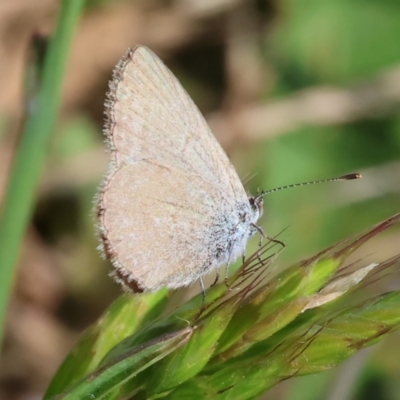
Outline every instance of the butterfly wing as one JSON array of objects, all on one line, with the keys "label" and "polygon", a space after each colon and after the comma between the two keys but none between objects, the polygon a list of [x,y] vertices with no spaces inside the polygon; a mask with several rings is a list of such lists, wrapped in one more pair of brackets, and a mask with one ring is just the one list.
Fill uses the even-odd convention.
[{"label": "butterfly wing", "polygon": [[212,134],[206,122],[191,99],[174,76],[158,57],[145,47],[137,47],[130,50],[122,61],[116,67],[106,107],[108,119],[105,130],[112,156],[110,167],[99,196],[100,231],[105,252],[111,258],[123,282],[135,281],[142,290],[153,290],[162,286],[177,287],[189,284],[203,274],[205,269],[211,269],[222,263],[229,244],[227,229],[237,222],[234,216],[238,204],[249,207],[245,191],[232,165],[221,147]]},{"label": "butterfly wing", "polygon": [[164,286],[175,288],[187,285],[196,280],[202,275],[220,264],[229,246],[229,228],[225,216],[234,212],[225,202],[217,204],[220,200],[210,184],[205,181],[193,179],[192,175],[180,170],[150,162],[143,162],[131,165],[126,165],[117,170],[104,188],[101,200],[100,212],[101,230],[105,249],[119,273],[119,279],[129,286],[132,280],[135,290],[155,290]]}]

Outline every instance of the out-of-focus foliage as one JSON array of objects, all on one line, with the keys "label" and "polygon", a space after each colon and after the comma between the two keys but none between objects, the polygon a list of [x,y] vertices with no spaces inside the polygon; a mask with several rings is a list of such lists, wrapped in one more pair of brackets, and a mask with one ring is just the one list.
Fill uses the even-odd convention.
[{"label": "out-of-focus foliage", "polygon": [[298,80],[302,78],[304,82],[296,81],[303,87],[310,84],[325,83],[343,84],[355,80],[369,78],[383,69],[397,64],[400,59],[400,49],[396,39],[400,34],[400,4],[396,1],[379,1],[367,2],[360,0],[330,0],[321,2],[317,0],[288,0],[281,3],[284,17],[276,33],[275,43],[283,65],[284,70],[294,70]]},{"label": "out-of-focus foliage", "polygon": [[[57,369],[83,329],[92,324],[121,292],[107,275],[110,265],[99,257],[94,226],[93,197],[105,171],[107,162],[101,130],[103,122],[103,104],[112,69],[128,47],[139,43],[149,46],[166,62],[202,110],[251,193],[292,183],[325,178],[351,172],[362,172],[363,180],[302,187],[267,195],[261,224],[271,237],[284,230],[279,237],[286,245],[271,273],[311,255],[345,237],[356,233],[398,212],[400,201],[400,45],[400,4],[394,0],[363,1],[359,0],[198,1],[192,0],[92,0],[87,2],[73,42],[64,81],[61,113],[33,208],[33,217],[21,250],[13,295],[9,308],[5,344],[0,364],[0,397],[17,400],[31,396],[41,397]],[[42,82],[40,66],[56,21],[58,3],[51,0],[33,0],[29,2],[3,2],[0,6],[0,195],[2,199],[11,160],[27,115],[35,106],[35,90]],[[400,350],[398,334],[394,333],[367,354],[325,374],[291,380],[281,384],[264,397],[310,400],[331,399],[338,389],[343,390],[339,399],[395,400],[399,399]],[[393,227],[359,250],[357,257],[379,262],[399,253],[400,229]],[[389,282],[384,280],[365,287],[368,296],[396,289],[396,272]],[[169,310],[191,296],[200,289],[195,284],[189,292],[179,291],[172,298]],[[186,339],[179,334],[155,345],[155,351],[182,344]],[[248,255],[257,248],[255,239],[249,244]]]}]

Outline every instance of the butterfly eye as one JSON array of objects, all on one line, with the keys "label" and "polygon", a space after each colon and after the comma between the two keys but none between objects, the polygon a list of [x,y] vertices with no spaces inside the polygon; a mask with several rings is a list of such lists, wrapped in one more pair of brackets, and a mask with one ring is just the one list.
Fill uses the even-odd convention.
[{"label": "butterfly eye", "polygon": [[261,203],[261,208],[263,202],[262,197],[256,196],[258,197],[250,197],[248,198],[249,202],[250,205],[252,210],[255,211],[259,210]]}]

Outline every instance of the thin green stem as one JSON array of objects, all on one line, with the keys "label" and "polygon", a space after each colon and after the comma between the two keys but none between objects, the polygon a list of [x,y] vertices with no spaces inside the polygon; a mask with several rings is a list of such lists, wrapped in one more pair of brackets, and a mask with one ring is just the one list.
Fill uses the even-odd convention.
[{"label": "thin green stem", "polygon": [[13,282],[13,275],[14,267],[18,259],[19,247],[32,211],[36,186],[43,168],[51,136],[54,129],[61,100],[61,85],[72,35],[85,0],[63,0],[55,33],[50,42],[44,63],[43,82],[38,95],[33,104],[33,108],[28,117],[27,121],[14,162],[0,220],[0,344],[3,336],[5,313]]}]

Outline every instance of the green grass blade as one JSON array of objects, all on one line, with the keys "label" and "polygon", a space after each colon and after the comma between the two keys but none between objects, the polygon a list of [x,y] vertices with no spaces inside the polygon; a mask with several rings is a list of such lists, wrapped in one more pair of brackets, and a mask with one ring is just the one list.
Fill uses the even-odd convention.
[{"label": "green grass blade", "polygon": [[61,8],[57,28],[50,42],[44,65],[43,78],[43,83],[32,111],[28,118],[14,162],[0,220],[0,344],[2,340],[5,312],[12,285],[14,267],[18,257],[19,247],[29,219],[34,199],[35,188],[40,176],[46,157],[51,136],[56,120],[61,100],[61,85],[72,35],[84,2],[83,0],[63,0]]},{"label": "green grass blade", "polygon": [[[64,361],[53,378],[47,390],[44,398],[47,399],[61,393],[89,374],[98,369],[106,354],[119,343],[134,333],[149,321],[153,320],[160,312],[166,303],[166,290],[162,290],[155,293],[144,294],[135,296],[133,295],[123,295],[115,301],[95,324],[85,331],[81,338]],[[128,347],[125,352],[129,351]]]},{"label": "green grass blade", "polygon": [[219,339],[237,308],[237,303],[234,295],[218,307],[218,312],[211,313],[204,318],[197,321],[195,330],[190,340],[187,345],[183,346],[152,369],[152,374],[147,385],[147,394],[150,395],[166,391],[179,385],[191,378],[201,371],[207,363],[215,350]]},{"label": "green grass blade", "polygon": [[[381,223],[365,234],[345,240],[309,259],[288,268],[264,283],[262,279],[266,264],[257,258],[242,266],[230,280],[229,290],[223,281],[207,290],[206,302],[200,314],[202,295],[197,296],[167,314],[160,313],[164,297],[157,298],[158,293],[122,298],[116,301],[99,321],[74,349],[58,373],[62,385],[55,385],[46,398],[56,395],[60,398],[92,398],[112,400],[123,399],[233,399],[254,399],[283,380],[296,376],[324,371],[347,359],[358,350],[375,343],[391,332],[400,328],[400,291],[383,294],[360,302],[356,293],[400,261],[399,254],[379,264],[371,263],[363,267],[353,264],[345,265],[346,257],[360,245],[400,220],[400,214]],[[141,314],[139,302],[154,300],[153,306]],[[113,336],[120,326],[124,327],[122,335]],[[267,256],[267,262],[273,262],[274,257]]]},{"label": "green grass blade", "polygon": [[124,355],[104,366],[90,375],[66,394],[56,397],[56,399],[71,400],[75,400],[94,399],[98,400],[108,398],[116,390],[122,386],[122,384],[146,369],[186,343],[189,340],[194,328],[188,327],[179,331],[165,335],[143,345],[136,346]]},{"label": "green grass blade", "polygon": [[193,398],[226,400],[233,399],[241,400],[259,398],[264,392],[278,383],[293,376],[313,374],[327,370],[352,356],[356,351],[374,344],[388,334],[400,328],[400,292],[392,292],[377,297],[344,311],[342,315],[334,317],[331,321],[326,321],[326,326],[316,325],[311,327],[305,327],[294,336],[285,338],[281,341],[268,340],[257,344],[245,354],[239,357],[231,359],[210,368],[206,367],[199,375],[179,386],[164,398],[168,399]]}]

